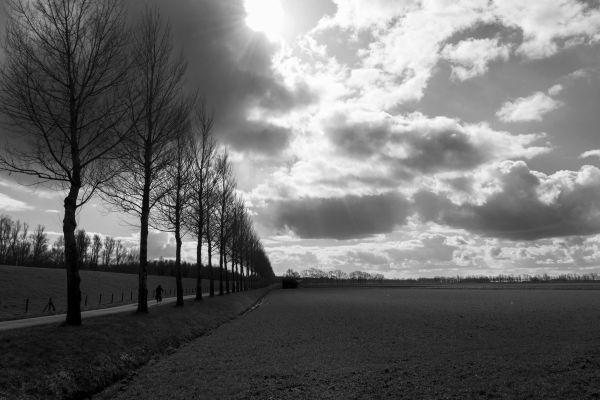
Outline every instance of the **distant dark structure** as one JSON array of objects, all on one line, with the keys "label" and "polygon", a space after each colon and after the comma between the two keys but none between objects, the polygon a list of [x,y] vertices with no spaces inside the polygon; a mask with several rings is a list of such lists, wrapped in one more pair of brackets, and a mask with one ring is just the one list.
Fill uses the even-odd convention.
[{"label": "distant dark structure", "polygon": [[298,282],[296,278],[287,276],[282,278],[282,288],[285,289],[296,289],[298,286]]}]

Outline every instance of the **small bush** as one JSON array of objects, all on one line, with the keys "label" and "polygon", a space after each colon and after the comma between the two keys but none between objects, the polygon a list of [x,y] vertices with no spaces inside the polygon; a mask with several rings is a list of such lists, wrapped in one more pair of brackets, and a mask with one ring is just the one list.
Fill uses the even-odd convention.
[{"label": "small bush", "polygon": [[294,289],[298,287],[298,282],[295,278],[291,277],[284,277],[282,280],[282,288],[285,289]]}]

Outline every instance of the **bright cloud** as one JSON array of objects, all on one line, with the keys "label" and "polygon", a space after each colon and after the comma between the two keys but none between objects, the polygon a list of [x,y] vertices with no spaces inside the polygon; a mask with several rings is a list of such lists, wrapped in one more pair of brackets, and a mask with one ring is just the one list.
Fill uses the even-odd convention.
[{"label": "bright cloud", "polygon": [[452,77],[457,80],[461,81],[482,75],[488,70],[488,65],[495,60],[508,60],[511,48],[507,45],[501,45],[498,38],[491,39],[475,39],[463,40],[455,45],[449,44],[444,47],[441,52],[442,57],[448,60],[452,65]]},{"label": "bright cloud", "polygon": [[589,150],[582,153],[579,157],[580,158],[596,157],[600,158],[600,149],[596,149],[592,150]]},{"label": "bright cloud", "polygon": [[496,114],[499,119],[505,122],[538,121],[542,120],[543,115],[560,107],[564,104],[560,101],[556,100],[542,92],[537,92],[527,97],[520,97],[513,101],[508,101],[502,105],[501,109]]},{"label": "bright cloud", "polygon": [[518,53],[526,57],[536,59],[551,56],[561,49],[587,42],[598,41],[600,29],[600,11],[594,7],[588,7],[585,2],[574,0],[567,0],[543,2],[525,2],[518,0],[503,0],[494,2],[493,11],[502,23],[519,28],[523,34],[523,40],[518,49]]},{"label": "bright cloud", "polygon": [[22,201],[12,198],[7,195],[0,193],[0,210],[9,212],[13,212],[29,210],[33,209],[32,206]]}]

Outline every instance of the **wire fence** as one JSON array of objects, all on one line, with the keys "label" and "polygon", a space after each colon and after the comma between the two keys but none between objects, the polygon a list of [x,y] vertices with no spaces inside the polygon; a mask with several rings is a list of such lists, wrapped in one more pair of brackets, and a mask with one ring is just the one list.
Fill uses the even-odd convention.
[{"label": "wire fence", "polygon": [[[33,294],[30,296],[24,297],[20,300],[14,298],[8,299],[0,297],[0,320],[5,320],[17,318],[30,317],[65,313],[67,309],[67,304],[66,293],[59,296],[54,295]],[[138,300],[138,288],[128,288],[126,289],[120,289],[91,292],[82,292],[81,297],[81,311],[86,311],[121,306],[131,304],[137,304]],[[176,297],[177,293],[176,287],[163,287],[161,298],[166,299]],[[183,287],[182,292],[184,296],[195,295],[198,290],[194,287]],[[148,301],[151,302],[155,300],[155,288],[148,291]],[[219,282],[215,281],[215,293],[218,294]],[[202,292],[204,293],[208,292],[208,286],[203,285]]]}]

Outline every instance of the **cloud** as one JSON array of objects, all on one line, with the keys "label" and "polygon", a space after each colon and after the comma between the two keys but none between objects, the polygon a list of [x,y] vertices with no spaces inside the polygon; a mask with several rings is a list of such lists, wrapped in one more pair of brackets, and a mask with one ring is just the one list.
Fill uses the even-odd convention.
[{"label": "cloud", "polygon": [[405,116],[397,116],[357,109],[339,110],[326,117],[323,121],[323,130],[337,150],[347,156],[359,159],[371,157],[384,164],[411,169],[420,173],[428,173],[442,171],[455,171],[469,169],[490,161],[511,158],[529,158],[547,151],[546,147],[537,147],[532,144],[543,136],[538,134],[516,135],[494,130],[485,124],[463,124],[455,119],[444,117],[429,118],[417,113]]},{"label": "cloud", "polygon": [[174,238],[170,233],[165,232],[153,231],[148,232],[148,259],[158,259],[162,257],[167,258],[172,258],[175,256],[176,248],[176,244]]},{"label": "cloud", "polygon": [[[154,0],[173,27],[176,49],[181,48],[188,63],[187,83],[200,89],[200,94],[207,99],[208,106],[215,111],[215,132],[219,140],[238,151],[248,150],[252,152],[260,151],[264,154],[278,154],[289,142],[280,135],[284,129],[267,122],[249,122],[249,115],[252,109],[258,108],[277,113],[303,106],[313,101],[314,97],[309,88],[301,83],[288,85],[272,68],[273,59],[279,50],[279,46],[269,42],[265,36],[248,28],[245,23],[245,11],[242,1],[224,1],[207,0],[166,2]],[[264,149],[257,145],[257,141],[265,139]],[[144,2],[138,2],[135,7],[142,7]]]},{"label": "cloud", "polygon": [[597,157],[600,158],[600,149],[593,149],[595,150],[590,150],[586,151],[579,156],[579,158]]},{"label": "cloud", "polygon": [[452,201],[443,193],[436,193],[429,191],[420,191],[413,196],[415,210],[423,221],[430,221],[494,237],[502,237],[514,240],[527,240],[574,235],[588,235],[600,232],[600,169],[592,166],[584,166],[578,171],[561,171],[548,175],[530,170],[523,161],[506,161],[499,164],[496,171],[499,188],[493,191],[479,205],[467,202],[459,204]]},{"label": "cloud", "polygon": [[248,152],[259,153],[263,155],[272,155],[280,152],[287,147],[292,136],[291,130],[287,128],[274,125],[267,122],[248,120],[244,127],[240,127],[240,132],[230,137],[229,142],[234,148],[238,150],[242,149]]},{"label": "cloud", "polygon": [[277,229],[289,229],[302,238],[322,238],[345,239],[364,237],[380,233],[390,232],[397,226],[405,223],[409,208],[409,202],[403,197],[396,193],[386,193],[381,195],[361,196],[347,196],[340,198],[311,198],[283,201],[273,205],[276,207],[274,224]]},{"label": "cloud", "polygon": [[352,250],[354,251],[349,251],[344,255],[348,263],[369,266],[376,266],[385,265],[390,263],[390,259],[385,255],[381,255],[376,253],[372,251],[360,251]]},{"label": "cloud", "polygon": [[501,109],[496,114],[499,119],[505,122],[538,121],[541,121],[543,115],[560,107],[564,104],[563,103],[550,97],[542,92],[537,92],[527,97],[521,97],[513,101],[508,101],[502,105]]},{"label": "cloud", "polygon": [[564,88],[564,86],[560,84],[555,84],[557,85],[554,85],[548,89],[548,94],[553,97],[556,96],[561,93]]},{"label": "cloud", "polygon": [[452,67],[452,78],[461,81],[482,75],[488,70],[488,65],[495,60],[508,60],[510,53],[510,46],[506,45],[501,45],[498,38],[475,39],[471,38],[470,39],[461,41],[455,45],[451,44],[447,44],[441,51],[441,55],[451,63]]},{"label": "cloud", "polygon": [[3,211],[14,212],[29,210],[33,209],[33,207],[23,201],[17,200],[5,194],[0,193],[0,207]]},{"label": "cloud", "polygon": [[518,53],[528,58],[537,59],[551,56],[562,49],[582,43],[597,41],[600,28],[600,11],[597,7],[589,6],[586,2],[574,0],[568,0],[544,2],[523,2],[519,0],[502,0],[493,2],[493,12],[504,25],[518,27],[523,32],[523,40],[518,49]]},{"label": "cloud", "polygon": [[333,17],[323,19],[314,33],[316,38],[328,37],[331,32],[344,32],[355,40],[354,48],[349,56],[347,44],[328,43],[328,53],[342,60],[350,58],[351,61],[346,63],[348,75],[356,75],[355,71],[369,71],[370,79],[364,81],[350,76],[354,93],[352,100],[358,103],[367,103],[387,110],[401,104],[420,100],[435,67],[440,59],[440,45],[456,32],[467,28],[480,20],[490,20],[491,15],[483,15],[480,9],[471,3],[449,3],[445,5],[432,2],[405,2],[383,1],[369,2],[368,6],[356,1],[337,1],[338,11]]},{"label": "cloud", "polygon": [[448,243],[447,236],[436,234],[429,234],[410,240],[405,241],[394,247],[386,250],[390,257],[397,263],[416,262],[428,264],[433,264],[441,262],[448,263],[453,260],[454,251],[460,247]]}]

